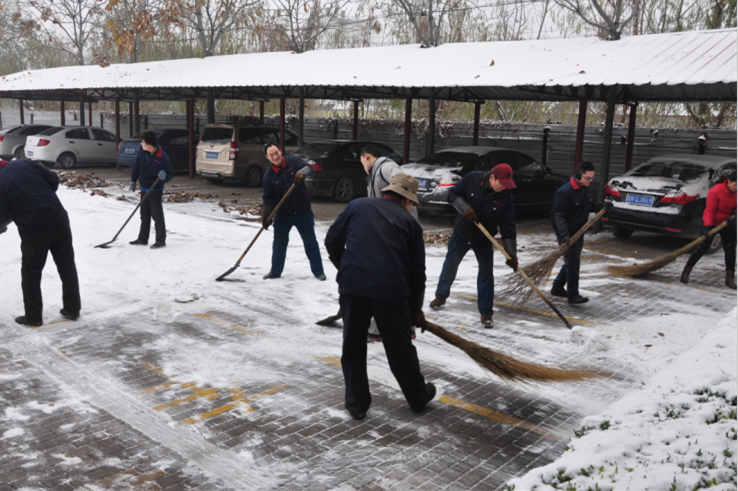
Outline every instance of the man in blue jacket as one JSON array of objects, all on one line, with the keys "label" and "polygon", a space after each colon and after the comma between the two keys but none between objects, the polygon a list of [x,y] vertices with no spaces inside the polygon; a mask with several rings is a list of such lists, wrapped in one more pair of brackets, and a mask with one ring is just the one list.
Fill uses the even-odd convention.
[{"label": "man in blue jacket", "polygon": [[[305,251],[310,263],[310,267],[314,276],[321,281],[326,281],[319,246],[315,233],[315,223],[308,192],[304,183],[306,176],[313,176],[315,171],[305,160],[296,156],[283,156],[278,145],[273,143],[265,145],[264,149],[267,158],[272,164],[263,177],[263,193],[262,226],[267,229],[274,222],[274,234],[271,270],[262,279],[279,278],[283,271],[285,263],[290,230],[296,227],[302,239]],[[279,209],[272,221],[267,220],[293,183],[296,187]]]},{"label": "man in blue jacket", "polygon": [[513,178],[512,168],[506,164],[499,164],[486,173],[478,171],[471,172],[454,185],[449,194],[449,201],[453,203],[458,212],[453,233],[448,244],[448,250],[439,280],[434,299],[430,304],[431,308],[438,309],[442,307],[448,297],[460,263],[470,248],[474,251],[478,264],[477,288],[478,294],[478,307],[483,327],[493,329],[493,302],[494,296],[493,245],[474,222],[480,222],[493,237],[500,230],[504,250],[513,258],[505,263],[515,271],[517,267],[516,228],[514,214],[514,199],[510,191],[516,188]]},{"label": "man in blue jacket", "polygon": [[[163,196],[164,184],[172,180],[173,174],[171,163],[169,157],[158,144],[157,134],[152,131],[146,131],[142,133],[141,148],[138,153],[131,175],[130,191],[135,192],[136,188],[136,181],[140,182],[142,194],[140,210],[141,222],[138,238],[129,243],[133,245],[147,245],[150,233],[150,226],[152,217],[155,224],[156,241],[150,249],[159,249],[166,246],[166,227],[164,218],[162,200]],[[145,201],[144,197],[149,190],[151,191]]]},{"label": "man in blue jacket", "polygon": [[425,382],[420,370],[416,349],[412,343],[412,326],[426,327],[422,306],[426,280],[425,269],[425,249],[421,225],[408,212],[417,199],[418,182],[409,175],[400,173],[393,176],[390,185],[382,189],[384,198],[363,198],[351,201],[327,232],[325,243],[331,262],[336,266],[344,328],[341,363],[346,385],[345,400],[346,408],[354,419],[363,420],[371,403],[366,365],[367,347],[366,339],[371,319],[375,319],[391,370],[412,410],[419,413],[436,395],[435,385]]},{"label": "man in blue jacket", "polygon": [[579,292],[579,277],[581,257],[584,241],[583,235],[575,244],[569,244],[571,235],[575,234],[588,220],[590,211],[598,212],[603,206],[611,209],[612,203],[595,203],[594,198],[594,192],[590,186],[595,176],[595,165],[591,161],[583,160],[578,166],[575,175],[555,193],[552,208],[551,223],[556,234],[559,245],[566,243],[571,246],[564,255],[564,263],[553,283],[551,294],[555,296],[566,297],[570,304],[580,304],[588,302],[588,298],[581,296]]},{"label": "man in blue jacket", "polygon": [[22,257],[21,274],[25,314],[15,319],[17,323],[30,326],[40,326],[43,322],[43,305],[41,287],[42,272],[50,251],[61,279],[63,307],[59,313],[64,317],[75,321],[79,316],[81,306],[78,277],[75,263],[71,229],[68,216],[56,194],[59,184],[59,176],[37,162],[23,159],[9,162],[0,160],[0,233],[6,232],[8,222],[15,222],[20,236]]}]

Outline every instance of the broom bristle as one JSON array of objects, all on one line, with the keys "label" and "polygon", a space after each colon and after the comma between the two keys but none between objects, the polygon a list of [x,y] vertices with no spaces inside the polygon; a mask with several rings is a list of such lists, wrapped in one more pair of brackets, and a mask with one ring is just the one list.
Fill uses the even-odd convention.
[{"label": "broom bristle", "polygon": [[548,367],[518,360],[507,355],[497,352],[473,342],[464,339],[431,322],[426,321],[428,330],[448,343],[461,349],[479,364],[502,378],[509,380],[519,380],[552,381],[574,381],[597,377],[603,377],[608,375],[588,370],[568,370]]},{"label": "broom bristle", "polygon": [[[541,288],[550,275],[557,261],[566,251],[566,246],[560,246],[559,248],[546,256],[522,268],[526,275],[535,283],[537,287]],[[500,291],[496,292],[496,297],[519,297],[521,303],[526,303],[534,292],[529,285],[521,275],[516,274],[511,277],[509,281]]]},{"label": "broom bristle", "polygon": [[655,260],[646,263],[629,266],[611,266],[607,268],[608,272],[614,275],[622,276],[635,277],[644,275],[662,268],[672,262],[677,258],[695,247],[705,240],[705,236],[701,236],[687,245],[673,252]]}]

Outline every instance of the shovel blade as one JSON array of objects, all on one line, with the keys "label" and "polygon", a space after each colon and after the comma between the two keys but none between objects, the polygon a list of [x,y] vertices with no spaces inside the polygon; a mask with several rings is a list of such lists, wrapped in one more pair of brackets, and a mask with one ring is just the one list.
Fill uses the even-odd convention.
[{"label": "shovel blade", "polygon": [[238,266],[234,266],[224,273],[218,277],[217,276],[216,281],[224,281],[224,280],[227,276],[231,274],[236,270]]},{"label": "shovel blade", "polygon": [[106,249],[111,247],[108,245],[115,241],[110,241],[108,242],[94,246],[96,248],[102,248]]}]

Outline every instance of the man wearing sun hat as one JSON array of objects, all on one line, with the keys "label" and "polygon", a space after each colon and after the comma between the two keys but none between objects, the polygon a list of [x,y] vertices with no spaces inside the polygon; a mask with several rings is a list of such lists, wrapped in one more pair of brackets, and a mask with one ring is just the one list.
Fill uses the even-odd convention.
[{"label": "man wearing sun hat", "polygon": [[505,263],[515,271],[517,267],[516,236],[516,226],[514,216],[514,199],[511,192],[516,186],[513,180],[513,171],[509,165],[503,163],[497,165],[486,173],[479,171],[471,172],[454,185],[449,194],[449,201],[453,203],[458,212],[453,233],[448,244],[448,250],[439,280],[434,299],[430,304],[431,308],[438,309],[442,307],[448,297],[460,263],[470,248],[474,251],[478,263],[477,286],[478,299],[477,303],[483,327],[490,328],[494,327],[493,320],[494,278],[493,273],[493,245],[474,222],[480,222],[494,237],[499,229],[504,249],[513,258]]},{"label": "man wearing sun hat", "polygon": [[336,267],[344,329],[341,363],[346,385],[345,402],[348,411],[354,419],[363,420],[371,402],[366,366],[367,348],[366,340],[371,318],[375,318],[391,370],[412,410],[419,413],[435,396],[436,390],[433,384],[426,383],[420,369],[416,350],[412,343],[412,326],[425,327],[425,320],[422,307],[426,279],[425,270],[425,249],[421,225],[408,212],[417,201],[418,182],[409,175],[401,173],[393,176],[390,184],[382,189],[383,198],[363,198],[351,201],[326,234],[325,244],[330,260]]}]

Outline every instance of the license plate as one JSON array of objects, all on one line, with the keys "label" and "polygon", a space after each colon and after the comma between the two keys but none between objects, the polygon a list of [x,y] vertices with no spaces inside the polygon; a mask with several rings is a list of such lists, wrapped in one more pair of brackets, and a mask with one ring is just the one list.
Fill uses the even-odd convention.
[{"label": "license plate", "polygon": [[645,195],[635,194],[629,193],[626,198],[627,203],[645,206],[653,206],[654,197],[649,195]]},{"label": "license plate", "polygon": [[427,186],[427,180],[425,179],[417,179],[420,188],[426,188]]},{"label": "license plate", "polygon": [[131,154],[136,153],[136,149],[134,148],[124,148],[124,153]]},{"label": "license plate", "polygon": [[206,152],[206,158],[213,159],[217,159],[219,155],[217,152]]},{"label": "license plate", "polygon": [[31,156],[33,156],[33,151],[26,151],[26,155],[30,157]]}]

